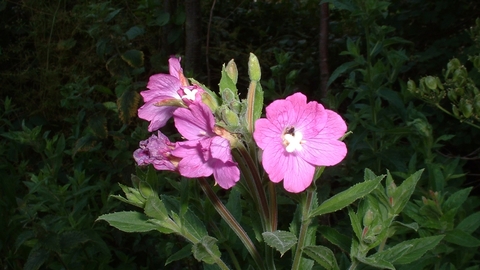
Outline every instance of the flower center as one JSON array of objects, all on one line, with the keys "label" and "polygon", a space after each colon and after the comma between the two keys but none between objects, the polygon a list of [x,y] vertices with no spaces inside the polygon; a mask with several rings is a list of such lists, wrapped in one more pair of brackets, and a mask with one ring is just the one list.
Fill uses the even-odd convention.
[{"label": "flower center", "polygon": [[195,95],[198,91],[199,90],[195,89],[192,90],[187,87],[182,87],[182,89],[184,93],[185,94],[181,97],[187,99],[194,101],[195,99]]},{"label": "flower center", "polygon": [[294,127],[290,127],[285,130],[285,131],[282,137],[283,139],[283,144],[286,148],[285,147],[286,151],[290,153],[296,150],[300,152],[303,148],[301,144],[305,142],[305,141],[301,140],[303,139],[303,135],[301,132],[297,131],[295,133],[295,129]]}]

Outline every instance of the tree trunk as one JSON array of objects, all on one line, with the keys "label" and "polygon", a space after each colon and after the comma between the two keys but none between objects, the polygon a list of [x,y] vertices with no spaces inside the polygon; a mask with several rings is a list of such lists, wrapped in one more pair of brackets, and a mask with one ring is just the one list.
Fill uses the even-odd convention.
[{"label": "tree trunk", "polygon": [[[170,33],[171,29],[171,23],[168,23],[162,27],[162,46],[166,52],[167,56],[176,54],[177,52],[173,45],[168,42],[168,34]],[[163,7],[164,11],[168,13],[172,17],[176,10],[176,0],[164,0],[163,3],[164,3]]]},{"label": "tree trunk", "polygon": [[328,61],[328,32],[329,12],[329,8],[328,3],[324,3],[320,5],[320,28],[319,43],[320,65],[320,94],[321,98],[326,97],[328,90],[327,82],[330,76],[329,72]]},{"label": "tree trunk", "polygon": [[186,21],[185,24],[185,41],[186,39],[185,48],[185,67],[186,71],[192,72],[194,74],[200,73],[201,65],[201,9],[200,0],[185,0]]}]

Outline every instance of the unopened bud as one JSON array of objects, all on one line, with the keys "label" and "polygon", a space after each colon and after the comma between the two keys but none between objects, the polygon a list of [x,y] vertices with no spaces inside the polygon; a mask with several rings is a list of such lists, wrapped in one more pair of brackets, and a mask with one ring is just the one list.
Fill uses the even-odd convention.
[{"label": "unopened bud", "polygon": [[221,115],[222,119],[227,125],[228,126],[238,126],[239,124],[239,118],[237,114],[227,108],[223,108],[221,111]]},{"label": "unopened bud", "polygon": [[228,104],[236,100],[236,96],[230,88],[224,88],[221,94],[222,96],[223,104]]},{"label": "unopened bud", "polygon": [[473,108],[472,104],[470,100],[464,99],[462,98],[460,101],[460,109],[465,118],[468,118],[472,116],[473,112]]},{"label": "unopened bud", "polygon": [[260,81],[261,77],[261,71],[259,62],[257,57],[252,53],[250,53],[250,55],[248,63],[248,67],[249,79],[252,81]]},{"label": "unopened bud", "polygon": [[214,113],[218,106],[217,100],[213,97],[206,91],[201,95],[202,101],[202,102],[208,106],[211,110]]},{"label": "unopened bud", "polygon": [[227,74],[234,83],[235,84],[237,83],[238,77],[238,70],[236,65],[233,59],[231,60],[230,60],[226,67],[226,72]]},{"label": "unopened bud", "polygon": [[363,225],[366,227],[370,226],[373,221],[375,217],[375,216],[374,212],[369,209],[365,214],[363,218]]}]

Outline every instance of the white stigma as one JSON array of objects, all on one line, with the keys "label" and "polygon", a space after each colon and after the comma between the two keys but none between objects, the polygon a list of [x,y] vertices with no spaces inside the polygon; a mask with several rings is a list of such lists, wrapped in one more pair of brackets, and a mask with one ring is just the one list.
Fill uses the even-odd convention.
[{"label": "white stigma", "polygon": [[303,136],[303,135],[301,132],[297,131],[292,134],[294,135],[288,133],[284,135],[284,142],[286,145],[286,151],[290,153],[296,150],[299,151],[300,151],[303,149],[301,144],[305,142],[303,140],[302,142]]},{"label": "white stigma", "polygon": [[182,88],[182,90],[183,90],[185,94],[181,97],[184,98],[194,101],[195,100],[195,96],[198,91],[197,89],[191,90],[186,87]]}]

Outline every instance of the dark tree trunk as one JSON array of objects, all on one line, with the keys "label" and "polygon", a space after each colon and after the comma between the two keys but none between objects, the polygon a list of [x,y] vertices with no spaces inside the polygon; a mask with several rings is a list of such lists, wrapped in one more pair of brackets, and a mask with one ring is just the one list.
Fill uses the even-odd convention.
[{"label": "dark tree trunk", "polygon": [[186,13],[185,32],[186,36],[185,53],[185,69],[191,73],[196,74],[200,73],[201,65],[201,9],[200,0],[185,0],[185,9]]},{"label": "dark tree trunk", "polygon": [[328,3],[324,3],[320,5],[320,28],[319,43],[320,65],[320,94],[321,98],[326,97],[328,90],[327,82],[330,76],[329,72],[328,61],[328,30],[329,14],[329,10]]},{"label": "dark tree trunk", "polygon": [[[162,46],[166,52],[167,56],[172,55],[178,53],[172,44],[168,42],[168,34],[170,33],[171,29],[171,25],[172,24],[168,23],[162,27]],[[163,7],[165,12],[169,13],[171,17],[175,14],[176,8],[176,0],[164,0],[163,3],[164,3]]]}]

